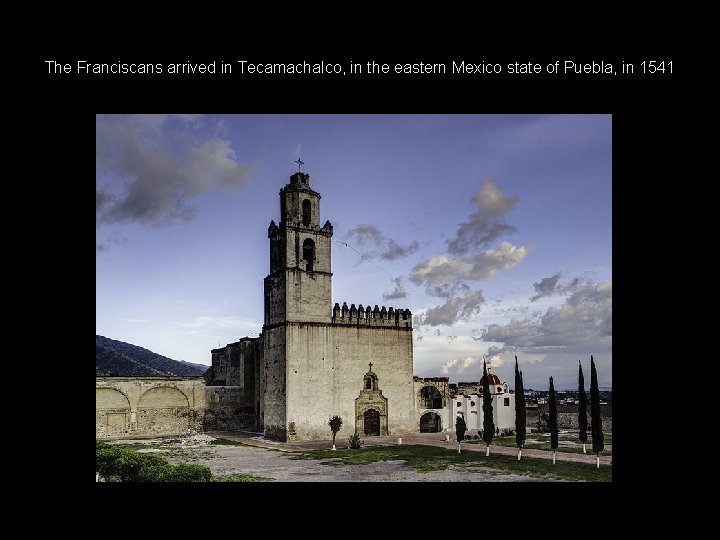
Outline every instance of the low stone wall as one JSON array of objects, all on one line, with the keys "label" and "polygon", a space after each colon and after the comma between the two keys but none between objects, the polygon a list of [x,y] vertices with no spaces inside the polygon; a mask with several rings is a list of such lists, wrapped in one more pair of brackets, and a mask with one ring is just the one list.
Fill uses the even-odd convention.
[{"label": "low stone wall", "polygon": [[[578,405],[558,405],[558,427],[561,429],[578,429]],[[526,425],[530,428],[537,428],[539,419],[542,414],[548,414],[549,410],[547,404],[542,404],[535,406],[526,406]],[[600,405],[602,423],[604,432],[612,432],[612,405]],[[588,422],[590,425],[590,408],[588,404]]]},{"label": "low stone wall", "polygon": [[190,430],[199,429],[205,407],[205,384],[202,377],[169,377],[96,377],[96,438],[141,437],[180,435]]}]

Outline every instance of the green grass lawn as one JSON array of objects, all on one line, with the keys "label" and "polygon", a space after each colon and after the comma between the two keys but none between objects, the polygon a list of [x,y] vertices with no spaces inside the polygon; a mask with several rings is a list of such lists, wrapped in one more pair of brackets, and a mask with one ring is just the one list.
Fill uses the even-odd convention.
[{"label": "green grass lawn", "polygon": [[312,459],[323,460],[324,465],[355,465],[387,460],[403,460],[411,467],[421,472],[444,470],[450,467],[464,470],[470,474],[477,472],[496,474],[516,474],[551,480],[608,482],[612,480],[612,466],[602,465],[598,470],[594,464],[558,461],[554,466],[549,459],[523,457],[518,463],[516,456],[494,455],[486,456],[477,452],[466,452],[458,454],[456,450],[420,445],[405,445],[389,447],[371,447],[351,450],[347,449],[335,451],[327,450],[294,453],[289,459]]}]

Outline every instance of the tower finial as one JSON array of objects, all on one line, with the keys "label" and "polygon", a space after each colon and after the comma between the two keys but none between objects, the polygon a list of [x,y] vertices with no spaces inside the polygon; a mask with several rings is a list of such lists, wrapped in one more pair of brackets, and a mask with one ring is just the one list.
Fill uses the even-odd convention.
[{"label": "tower finial", "polygon": [[369,369],[370,367],[369,371],[372,371],[372,364],[373,366],[372,362],[369,362]]},{"label": "tower finial", "polygon": [[294,161],[294,162],[298,164],[298,170],[301,171],[301,167],[304,163],[300,158],[299,156],[298,159]]}]

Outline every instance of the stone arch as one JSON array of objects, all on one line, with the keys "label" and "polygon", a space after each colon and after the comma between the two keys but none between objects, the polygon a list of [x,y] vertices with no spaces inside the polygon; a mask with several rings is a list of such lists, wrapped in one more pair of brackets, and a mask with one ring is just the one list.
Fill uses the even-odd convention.
[{"label": "stone arch", "polygon": [[442,392],[435,385],[427,384],[418,391],[417,398],[418,407],[424,409],[442,409],[444,406],[444,401]]},{"label": "stone arch", "polygon": [[130,428],[131,414],[131,409],[128,397],[120,391],[112,388],[102,388],[96,388],[96,437],[101,438],[119,436],[129,432]]},{"label": "stone arch", "polygon": [[130,405],[129,398],[122,392],[116,389],[110,388],[103,387],[99,388],[96,388],[96,410],[105,409],[130,409]]},{"label": "stone arch", "polygon": [[141,395],[138,404],[138,408],[158,408],[181,407],[189,407],[189,401],[186,395],[178,389],[170,386],[156,386],[149,389]]},{"label": "stone arch", "polygon": [[422,415],[420,419],[420,433],[429,433],[440,432],[442,429],[442,420],[441,416],[434,412],[430,411]]},{"label": "stone arch", "polygon": [[154,386],[141,395],[138,404],[137,420],[139,433],[145,435],[175,435],[182,434],[191,426],[192,416],[188,398],[182,391],[170,386]]}]

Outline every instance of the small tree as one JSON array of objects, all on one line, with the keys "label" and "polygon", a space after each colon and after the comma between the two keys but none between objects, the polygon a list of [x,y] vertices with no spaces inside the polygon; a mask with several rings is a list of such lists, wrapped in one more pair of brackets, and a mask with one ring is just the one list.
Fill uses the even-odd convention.
[{"label": "small tree", "polygon": [[486,457],[489,456],[490,450],[490,444],[492,441],[495,430],[493,416],[492,395],[490,394],[489,379],[485,360],[483,363],[483,383],[482,387],[483,391],[483,439],[486,443]]},{"label": "small tree", "polygon": [[342,418],[337,415],[333,415],[329,420],[328,424],[332,431],[332,436],[333,450],[335,450],[335,440],[337,432],[339,431],[343,423]]},{"label": "small tree", "polygon": [[604,448],[604,438],[602,430],[602,423],[600,407],[600,401],[596,368],[591,354],[591,371],[590,394],[591,418],[591,428],[593,451],[597,457],[597,469],[600,464],[599,454]]},{"label": "small tree", "polygon": [[557,405],[556,393],[554,388],[553,377],[549,377],[548,418],[548,428],[550,432],[551,448],[553,452],[553,465],[556,461],[556,450],[558,446],[558,428]]},{"label": "small tree", "polygon": [[578,398],[579,402],[578,409],[579,440],[583,445],[583,453],[586,453],[587,430],[588,426],[587,409],[587,395],[584,388],[584,377],[580,360],[579,362],[578,391]]},{"label": "small tree", "polygon": [[456,436],[458,443],[458,453],[461,453],[461,443],[465,437],[466,428],[466,424],[462,416],[458,416],[456,419],[456,423],[455,428],[456,432]]},{"label": "small tree", "polygon": [[523,379],[522,374],[519,370],[518,365],[517,356],[515,356],[516,363],[515,370],[515,411],[516,439],[516,444],[518,447],[518,460],[521,459],[522,450],[526,437],[526,416]]}]

